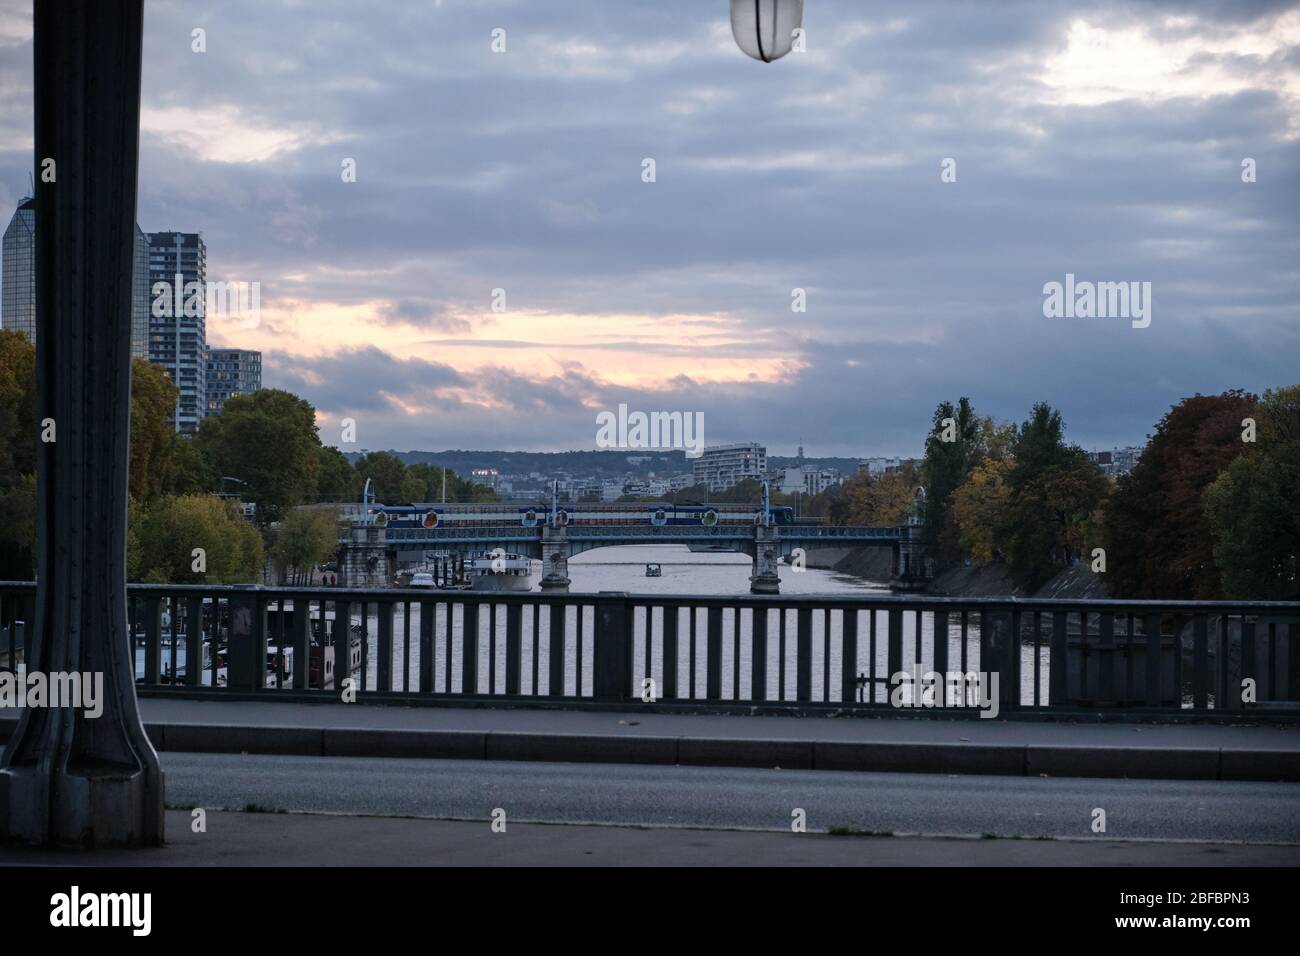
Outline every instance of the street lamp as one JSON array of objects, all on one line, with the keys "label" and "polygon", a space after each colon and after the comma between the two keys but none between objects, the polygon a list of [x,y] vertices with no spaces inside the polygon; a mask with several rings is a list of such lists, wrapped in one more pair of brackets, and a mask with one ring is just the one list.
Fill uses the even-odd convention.
[{"label": "street lamp", "polygon": [[767,62],[778,59],[790,52],[794,45],[796,32],[802,28],[803,0],[731,0],[731,21],[733,36],[740,49],[750,57]]}]

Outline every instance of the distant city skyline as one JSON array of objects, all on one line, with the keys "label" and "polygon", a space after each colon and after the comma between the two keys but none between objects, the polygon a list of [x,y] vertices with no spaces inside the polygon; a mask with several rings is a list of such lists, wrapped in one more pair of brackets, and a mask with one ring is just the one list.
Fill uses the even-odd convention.
[{"label": "distant city skyline", "polygon": [[[915,456],[936,404],[968,395],[979,413],[1019,423],[1039,400],[1061,409],[1070,441],[1096,451],[1140,443],[1170,406],[1190,394],[1291,385],[1300,348],[1300,243],[1293,224],[1300,194],[1300,14],[1288,3],[1049,3],[992,8],[960,3],[808,3],[807,50],[766,65],[737,54],[723,4],[576,1],[561,8],[524,2],[356,5],[325,0],[310,7],[232,1],[214,9],[181,1],[147,9],[138,219],[203,233],[213,276],[261,284],[261,321],[251,328],[228,316],[208,320],[208,346],[265,352],[264,385],[292,390],[317,406],[323,441],[347,448],[499,447],[544,450],[595,447],[596,415],[619,406],[703,413],[709,443],[761,441],[774,453],[804,445],[820,456]],[[0,209],[14,209],[33,173],[30,2],[0,0]],[[1150,282],[1150,321],[1044,317],[1044,285],[1069,276],[1093,284]],[[356,421],[356,445],[340,445],[341,422]],[[495,28],[507,30],[506,53],[489,49]],[[206,29],[206,53],[191,51],[194,27]],[[645,159],[655,160],[654,182],[642,181]]]}]

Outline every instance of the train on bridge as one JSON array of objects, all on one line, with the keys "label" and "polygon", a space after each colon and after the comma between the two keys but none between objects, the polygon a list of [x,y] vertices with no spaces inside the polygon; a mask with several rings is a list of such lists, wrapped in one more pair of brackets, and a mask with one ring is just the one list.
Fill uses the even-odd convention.
[{"label": "train on bridge", "polygon": [[[715,527],[720,526],[751,526],[763,524],[764,510],[752,505],[684,505],[666,504],[605,506],[581,504],[558,507],[555,512],[555,524],[560,527],[630,525]],[[362,517],[365,523],[380,527],[399,528],[482,528],[512,525],[539,527],[551,523],[551,509],[545,506],[467,505],[372,504]],[[772,524],[780,526],[796,524],[793,508],[781,506],[768,508]]]}]

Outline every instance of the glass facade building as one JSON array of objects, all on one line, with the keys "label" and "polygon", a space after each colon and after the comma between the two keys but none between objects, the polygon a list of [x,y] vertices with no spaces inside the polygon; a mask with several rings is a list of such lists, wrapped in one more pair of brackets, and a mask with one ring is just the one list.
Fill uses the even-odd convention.
[{"label": "glass facade building", "polygon": [[19,204],[4,233],[0,253],[0,328],[23,332],[34,344],[36,333],[35,296],[35,199],[27,199]]},{"label": "glass facade building", "polygon": [[150,307],[149,316],[149,361],[165,369],[179,391],[173,422],[177,432],[186,435],[193,433],[207,412],[206,369],[207,357],[206,334],[206,248],[200,234],[174,232],[157,232],[148,234]]},{"label": "glass facade building", "polygon": [[[20,203],[5,232],[0,250],[0,327],[21,331],[35,344],[37,338],[35,256],[35,200],[28,198]],[[133,254],[132,319],[131,352],[133,357],[148,358],[149,274],[149,246],[147,237],[136,224]]]},{"label": "glass facade building", "polygon": [[210,349],[206,355],[207,415],[219,414],[223,410],[225,401],[233,396],[250,394],[262,388],[262,355],[260,351],[236,349]]}]

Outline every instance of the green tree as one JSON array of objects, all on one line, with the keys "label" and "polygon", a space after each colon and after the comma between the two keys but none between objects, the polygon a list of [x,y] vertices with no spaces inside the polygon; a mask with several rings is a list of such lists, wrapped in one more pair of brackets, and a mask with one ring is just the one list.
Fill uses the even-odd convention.
[{"label": "green tree", "polygon": [[177,437],[170,418],[174,411],[179,391],[163,369],[137,357],[132,361],[129,478],[130,494],[138,500],[147,501],[164,492],[170,485],[176,469],[177,446],[183,442]]},{"label": "green tree", "polygon": [[37,437],[35,398],[35,350],[24,334],[11,330],[0,330],[0,491],[20,476],[35,472]]},{"label": "green tree", "polygon": [[1156,431],[1133,470],[1119,479],[1103,520],[1109,590],[1116,596],[1155,599],[1202,600],[1220,598],[1224,591],[1214,551],[1215,540],[1204,510],[1204,490],[1243,452],[1242,420],[1254,412],[1256,397],[1240,391],[1229,391],[1216,396],[1193,396],[1172,407],[1157,425]]},{"label": "green tree", "polygon": [[208,471],[219,481],[226,476],[239,479],[241,496],[256,503],[259,522],[265,525],[277,520],[290,508],[315,498],[320,460],[320,444],[313,405],[290,393],[275,389],[263,389],[249,395],[234,396],[227,400],[222,413],[204,419],[195,439]]},{"label": "green tree", "polygon": [[360,499],[361,482],[356,471],[339,449],[332,446],[321,446],[318,450],[319,464],[316,496],[318,500],[330,502],[354,502]]},{"label": "green tree", "polygon": [[1028,420],[1021,425],[1012,448],[1015,460],[1006,477],[1008,491],[1004,522],[997,535],[1001,551],[1014,577],[1030,590],[1037,589],[1074,558],[1083,554],[1097,512],[1109,492],[1109,483],[1098,467],[1076,446],[1065,445],[1062,415],[1043,402],[1035,405]]},{"label": "green tree", "polygon": [[376,451],[363,455],[356,460],[355,470],[362,484],[368,479],[373,482],[373,493],[378,501],[385,504],[396,504],[404,502],[403,493],[403,481],[406,475],[405,465],[395,455],[386,451]]},{"label": "green tree", "polygon": [[270,554],[272,563],[283,582],[288,575],[294,579],[289,583],[300,584],[302,573],[333,558],[338,548],[338,516],[335,511],[316,508],[298,508],[291,511],[275,526]]},{"label": "green tree", "polygon": [[[160,496],[142,508],[134,547],[138,554],[136,572],[140,580],[153,583],[242,583],[260,581],[265,562],[261,535],[239,512],[233,502],[206,495]],[[201,556],[205,568],[197,571],[195,566]]]},{"label": "green tree", "polygon": [[0,494],[0,580],[30,580],[35,576],[36,530],[36,475],[30,472],[17,476]]},{"label": "green tree", "polygon": [[924,456],[921,468],[921,482],[925,490],[925,504],[923,540],[931,555],[942,561],[958,557],[958,546],[948,516],[951,495],[961,484],[980,456],[984,424],[976,415],[968,398],[961,396],[956,407],[946,401],[939,404],[934,412],[931,429],[926,439]]},{"label": "green tree", "polygon": [[1213,534],[1213,553],[1227,597],[1240,600],[1300,600],[1300,384],[1266,392],[1256,408],[1257,429],[1256,442],[1246,453],[1234,459],[1217,479],[1207,487],[1204,496],[1205,516]]}]

